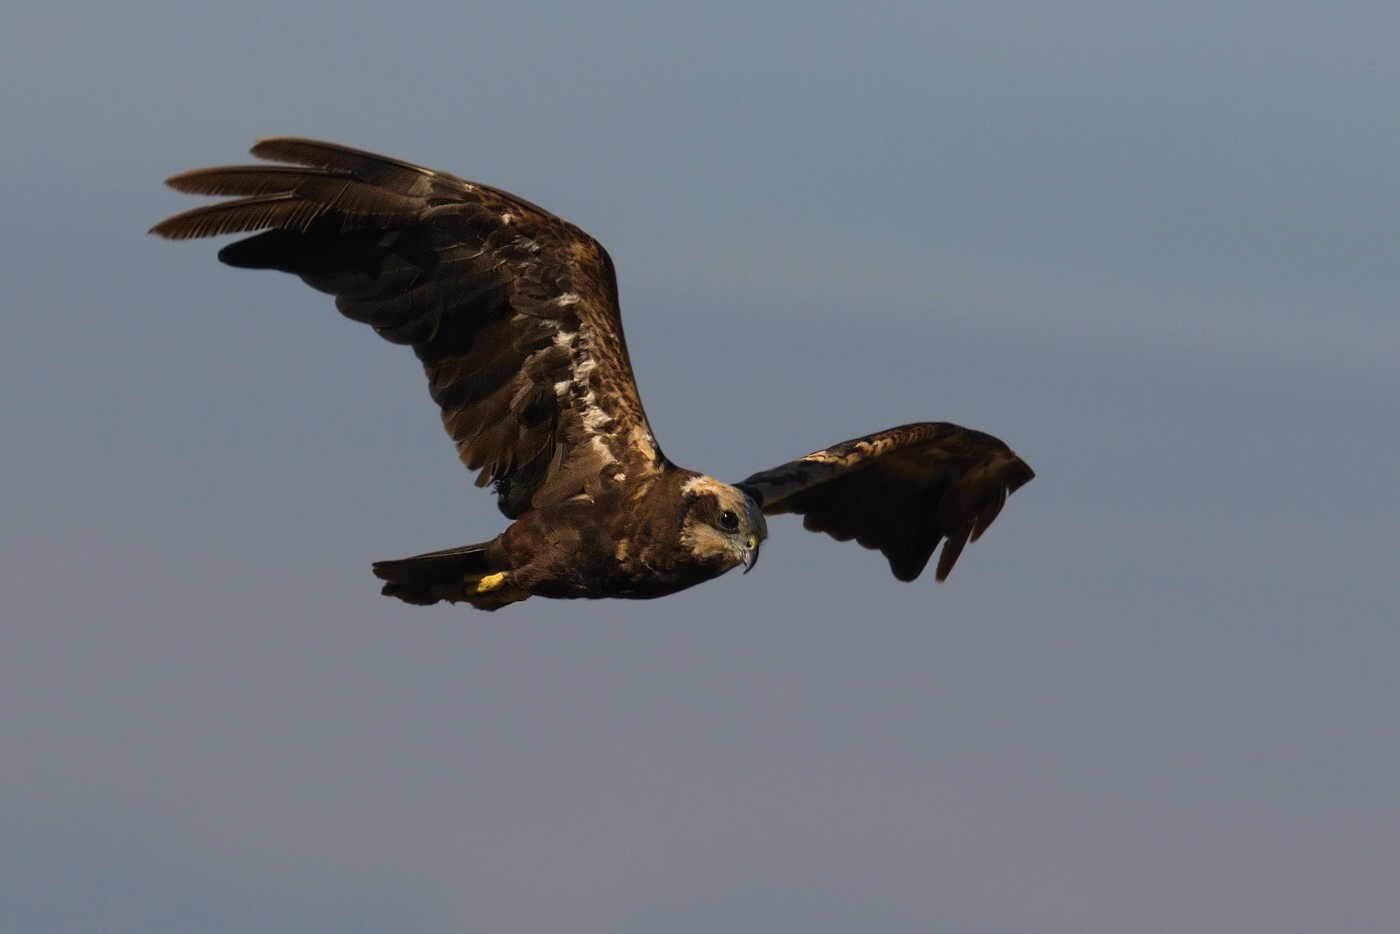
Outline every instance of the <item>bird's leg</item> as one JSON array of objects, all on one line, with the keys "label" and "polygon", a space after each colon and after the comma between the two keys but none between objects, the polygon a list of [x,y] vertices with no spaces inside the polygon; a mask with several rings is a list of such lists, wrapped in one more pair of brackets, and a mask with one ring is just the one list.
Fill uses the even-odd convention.
[{"label": "bird's leg", "polygon": [[500,589],[506,582],[507,572],[497,572],[483,577],[477,582],[476,589],[476,593],[486,593]]}]

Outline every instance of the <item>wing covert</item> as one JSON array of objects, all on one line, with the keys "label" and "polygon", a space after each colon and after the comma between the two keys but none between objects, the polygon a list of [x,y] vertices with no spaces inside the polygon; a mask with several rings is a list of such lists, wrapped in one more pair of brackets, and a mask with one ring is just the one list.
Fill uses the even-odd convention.
[{"label": "wing covert", "polygon": [[580,229],[517,196],[451,175],[331,143],[295,138],[259,140],[251,153],[274,164],[199,169],[173,176],[167,183],[181,192],[232,198],[172,216],[151,230],[171,240],[260,231],[221,250],[219,260],[235,267],[286,270],[334,297],[343,315],[370,325],[387,340],[411,345],[424,365],[430,390],[464,465],[479,472],[477,484],[495,483],[502,511],[512,518],[533,507],[577,495],[604,467],[638,474],[665,464],[642,409],[623,335],[614,268],[604,248]]},{"label": "wing covert", "polygon": [[830,535],[839,541],[854,540],[885,555],[896,578],[910,582],[920,575],[940,541],[946,539],[936,570],[936,580],[945,580],[965,545],[978,539],[999,513],[1008,495],[1035,477],[1031,468],[1000,440],[987,434],[948,423],[924,423],[902,426],[844,442],[752,476],[736,484],[768,514],[796,513],[804,516],[804,528]]}]

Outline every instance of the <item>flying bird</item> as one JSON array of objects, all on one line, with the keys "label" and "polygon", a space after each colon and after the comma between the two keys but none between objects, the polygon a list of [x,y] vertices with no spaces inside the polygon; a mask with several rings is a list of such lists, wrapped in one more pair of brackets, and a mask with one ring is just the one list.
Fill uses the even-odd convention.
[{"label": "flying bird", "polygon": [[977,540],[998,514],[1009,494],[1033,478],[1032,469],[997,437],[948,423],[914,423],[853,439],[730,484],[672,464],[663,454],[645,416],[623,336],[614,266],[603,247],[584,231],[520,197],[452,175],[328,142],[280,137],[260,140],[250,152],[271,163],[198,169],[175,175],[166,183],[183,193],[227,197],[157,223],[151,232],[173,240],[258,232],[222,248],[217,257],[231,267],[282,270],[333,296],[342,315],[371,326],[388,341],[411,346],[425,368],[431,395],[464,466],[477,472],[477,486],[493,485],[500,509],[513,523],[488,542],[373,564],[384,594],[420,606],[447,600],[490,611],[531,597],[647,599],[668,595],[756,561],[770,514],[800,513],[807,529],[882,551],[899,581],[917,579],[942,540],[936,579],[944,581],[967,542]]}]

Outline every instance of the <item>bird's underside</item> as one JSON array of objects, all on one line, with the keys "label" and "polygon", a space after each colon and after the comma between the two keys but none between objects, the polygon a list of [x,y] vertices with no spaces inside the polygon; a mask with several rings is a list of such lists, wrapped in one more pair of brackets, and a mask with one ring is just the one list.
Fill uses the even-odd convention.
[{"label": "bird's underside", "polygon": [[765,515],[800,513],[806,528],[882,551],[899,580],[916,579],[943,541],[935,578],[944,580],[964,547],[991,525],[1009,494],[1034,477],[1028,465],[991,435],[945,423],[915,423],[847,441],[729,485],[674,465],[662,454],[643,412],[623,335],[613,264],[604,249],[582,230],[511,194],[450,175],[334,144],[295,138],[259,140],[251,152],[269,163],[193,170],[167,180],[176,190],[228,199],[175,215],[151,230],[171,240],[256,232],[221,249],[219,259],[230,266],[283,270],[334,296],[338,310],[394,342],[410,345],[425,368],[430,390],[464,465],[478,472],[477,485],[492,484],[511,526],[490,542],[373,565],[386,594],[414,604],[463,601],[490,610],[533,596],[651,598],[673,593],[739,566],[752,567],[766,533]]}]

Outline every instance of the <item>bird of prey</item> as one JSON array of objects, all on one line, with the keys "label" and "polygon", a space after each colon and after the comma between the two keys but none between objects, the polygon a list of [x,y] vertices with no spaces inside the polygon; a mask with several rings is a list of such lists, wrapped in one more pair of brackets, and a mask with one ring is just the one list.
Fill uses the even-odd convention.
[{"label": "bird of prey", "polygon": [[321,141],[280,137],[258,141],[251,154],[272,163],[198,169],[175,175],[166,182],[180,192],[229,198],[164,219],[151,232],[173,240],[258,231],[221,249],[218,258],[232,267],[282,270],[333,296],[340,313],[415,351],[426,371],[430,392],[465,467],[478,472],[477,486],[493,484],[500,509],[513,523],[491,541],[372,565],[386,595],[424,606],[444,600],[491,611],[528,597],[654,599],[755,563],[767,531],[765,515],[801,513],[806,528],[882,551],[899,581],[917,579],[942,539],[936,579],[944,580],[967,542],[976,540],[997,516],[1008,495],[1034,477],[1031,468],[996,437],[948,423],[915,423],[849,440],[731,484],[674,465],[663,455],[644,414],[622,330],[614,265],[601,245],[582,230],[525,200],[495,188],[383,156]]}]

